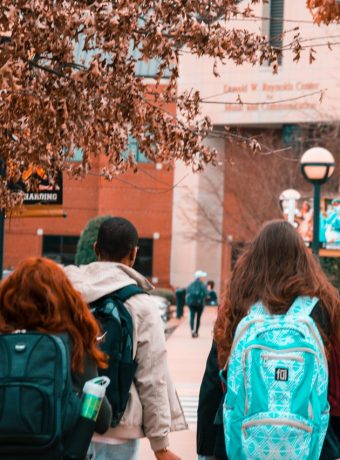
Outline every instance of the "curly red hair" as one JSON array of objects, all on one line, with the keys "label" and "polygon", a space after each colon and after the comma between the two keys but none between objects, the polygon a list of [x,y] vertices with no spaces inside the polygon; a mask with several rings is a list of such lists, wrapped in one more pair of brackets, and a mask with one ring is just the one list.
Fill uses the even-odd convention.
[{"label": "curly red hair", "polygon": [[83,372],[84,354],[88,354],[96,363],[100,367],[106,367],[106,355],[97,348],[97,337],[100,333],[100,328],[80,295],[73,287],[62,268],[52,261],[44,258],[28,258],[22,262],[13,273],[0,284],[0,332],[10,332],[20,329],[50,333],[68,333],[72,341],[71,367],[74,372]]}]

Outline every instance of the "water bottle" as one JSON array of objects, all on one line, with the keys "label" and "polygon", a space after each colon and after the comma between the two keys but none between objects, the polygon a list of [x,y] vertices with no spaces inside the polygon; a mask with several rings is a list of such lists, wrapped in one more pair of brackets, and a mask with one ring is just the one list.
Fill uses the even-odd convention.
[{"label": "water bottle", "polygon": [[109,378],[105,376],[97,377],[93,379],[86,382],[83,388],[83,402],[81,412],[81,417],[95,421],[97,420],[98,415],[101,405],[103,399],[105,395],[106,389],[110,382]]},{"label": "water bottle", "polygon": [[72,445],[66,448],[66,455],[64,456],[64,460],[84,460],[90,444],[94,431],[95,425],[106,390],[106,389],[110,382],[109,378],[105,376],[101,376],[85,382],[83,389],[83,399],[80,416],[74,432],[72,436]]}]

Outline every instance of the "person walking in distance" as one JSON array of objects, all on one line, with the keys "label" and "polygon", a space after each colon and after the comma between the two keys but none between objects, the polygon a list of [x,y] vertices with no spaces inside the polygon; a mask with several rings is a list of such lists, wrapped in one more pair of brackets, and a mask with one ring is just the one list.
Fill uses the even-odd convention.
[{"label": "person walking in distance", "polygon": [[200,325],[200,321],[202,313],[204,308],[205,300],[208,294],[207,288],[202,279],[207,276],[207,273],[200,270],[195,272],[195,279],[188,287],[186,293],[186,303],[190,311],[190,324],[191,334],[193,338],[198,337],[198,333]]},{"label": "person walking in distance", "polygon": [[215,283],[213,280],[209,280],[206,285],[207,287],[208,294],[206,300],[206,305],[209,306],[218,306],[218,299],[217,294],[214,288],[215,288]]},{"label": "person walking in distance", "polygon": [[76,289],[81,292],[88,304],[93,304],[102,298],[121,291],[125,287],[138,286],[143,291],[129,298],[123,303],[132,318],[133,332],[133,354],[136,364],[136,370],[129,392],[126,408],[117,426],[110,428],[104,437],[94,439],[92,452],[95,460],[138,460],[139,438],[147,437],[157,460],[180,460],[178,456],[169,450],[169,432],[186,429],[187,425],[173,384],[170,377],[166,360],[166,343],[157,304],[153,297],[147,294],[153,287],[146,278],[133,269],[138,249],[138,232],[130,221],[120,217],[112,217],[105,220],[100,226],[94,248],[98,261],[80,267],[72,266],[66,267],[66,271]]}]

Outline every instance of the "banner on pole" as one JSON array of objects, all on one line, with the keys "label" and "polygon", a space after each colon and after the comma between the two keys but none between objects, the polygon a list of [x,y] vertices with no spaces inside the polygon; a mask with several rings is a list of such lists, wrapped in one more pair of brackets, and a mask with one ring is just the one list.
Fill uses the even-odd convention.
[{"label": "banner on pole", "polygon": [[[321,199],[320,208],[320,224],[319,239],[321,248],[332,250],[340,250],[340,196],[338,197],[326,197]],[[294,219],[293,224],[306,243],[310,245],[313,238],[313,214],[314,216],[313,201],[311,198],[304,198],[295,200],[294,211]],[[291,210],[288,206],[288,204],[283,201],[281,203],[283,213],[286,219],[291,221]]]}]

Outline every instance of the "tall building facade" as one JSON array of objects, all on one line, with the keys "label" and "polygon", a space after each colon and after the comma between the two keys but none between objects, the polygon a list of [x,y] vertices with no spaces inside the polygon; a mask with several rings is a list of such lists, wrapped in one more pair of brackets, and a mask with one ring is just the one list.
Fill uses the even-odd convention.
[{"label": "tall building facade", "polygon": [[[195,269],[204,269],[221,287],[228,274],[239,250],[255,233],[266,220],[282,217],[279,200],[282,191],[289,188],[298,189],[303,196],[310,197],[312,193],[311,185],[302,180],[299,163],[300,157],[307,148],[319,145],[330,149],[339,165],[340,153],[338,144],[340,120],[339,75],[340,66],[339,25],[321,26],[315,25],[305,3],[286,0],[272,0],[253,6],[254,18],[240,18],[228,23],[227,27],[239,28],[266,35],[273,46],[282,50],[278,63],[278,71],[275,75],[269,63],[254,66],[246,64],[238,66],[231,62],[218,65],[219,78],[213,75],[214,61],[208,58],[197,58],[187,53],[183,54],[180,68],[179,91],[199,90],[203,100],[202,109],[203,115],[209,116],[213,124],[213,131],[206,143],[218,150],[218,166],[208,167],[203,175],[194,175],[181,164],[176,165],[175,181],[184,176],[186,180],[174,192],[173,237],[171,279],[174,285],[186,285],[192,277]],[[339,192],[339,166],[332,179],[324,190],[332,197]],[[295,63],[292,49],[300,36],[300,60]],[[186,199],[189,190],[193,205],[189,213]],[[249,2],[239,2],[241,8]]]}]

